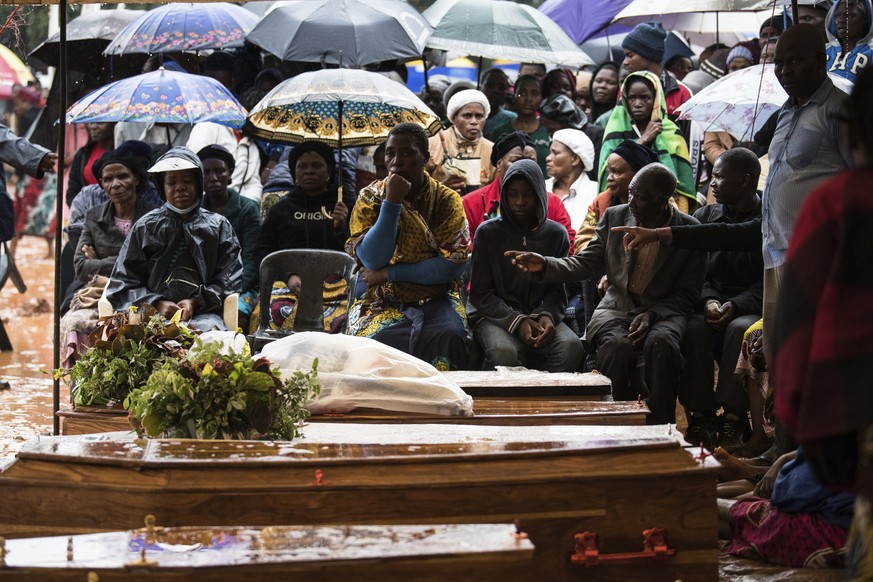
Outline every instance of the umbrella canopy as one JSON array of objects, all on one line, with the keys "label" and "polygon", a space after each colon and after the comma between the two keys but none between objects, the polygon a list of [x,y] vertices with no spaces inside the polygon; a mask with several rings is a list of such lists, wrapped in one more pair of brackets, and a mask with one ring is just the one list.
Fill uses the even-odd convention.
[{"label": "umbrella canopy", "polygon": [[282,59],[290,61],[319,62],[356,67],[387,60],[421,57],[426,40],[432,31],[431,25],[409,4],[396,0],[292,0],[279,3],[268,12],[248,36],[247,40]]},{"label": "umbrella canopy", "polygon": [[4,45],[0,44],[0,98],[4,98],[8,99],[12,94],[12,89],[14,85],[25,85],[35,79],[27,67],[16,54]]},{"label": "umbrella canopy", "polygon": [[105,50],[105,54],[112,55],[135,53],[157,53],[229,48],[242,46],[246,34],[252,30],[259,20],[255,14],[236,5],[228,3],[171,3],[146,12],[123,29]]},{"label": "umbrella canopy", "polygon": [[156,71],[113,82],[85,96],[67,110],[66,122],[71,123],[128,121],[194,124],[200,122],[212,122],[235,128],[241,127],[245,120],[246,111],[223,85],[209,77],[161,69]]},{"label": "umbrella canopy", "polygon": [[671,13],[654,15],[626,16],[617,16],[614,23],[632,26],[649,21],[660,22],[668,30],[702,34],[713,33],[757,33],[762,22],[773,15],[772,11],[766,10],[762,11],[706,12]]},{"label": "umbrella canopy", "polygon": [[614,17],[613,22],[619,22],[632,17],[645,17],[668,14],[700,12],[719,12],[752,11],[764,10],[773,5],[771,0],[684,0],[680,2],[665,2],[661,0],[633,0]]},{"label": "umbrella canopy", "polygon": [[[85,54],[100,54],[108,45],[126,26],[144,14],[143,11],[123,9],[93,11],[82,15],[69,21],[67,25],[67,36],[68,50],[74,51],[77,56]],[[28,55],[39,59],[51,66],[58,66],[58,45],[60,41],[60,33],[58,32],[49,37]]]},{"label": "umbrella canopy", "polygon": [[585,0],[546,0],[537,8],[559,25],[574,41],[580,45],[595,36],[608,25],[619,12],[633,0],[602,0],[596,3]]},{"label": "umbrella canopy", "polygon": [[299,75],[283,82],[266,95],[247,117],[246,128],[256,136],[272,142],[295,143],[311,140],[323,142],[333,147],[346,146],[375,145],[385,140],[392,127],[401,122],[412,122],[423,126],[429,135],[434,135],[440,128],[440,119],[422,101],[404,86],[379,74],[362,70],[342,69],[326,69]]},{"label": "umbrella canopy", "polygon": [[739,140],[748,140],[759,130],[772,114],[780,108],[789,97],[778,81],[772,64],[752,66],[729,74],[704,88],[677,109],[681,119],[690,119],[699,122],[705,131],[726,131]]},{"label": "umbrella canopy", "polygon": [[541,12],[529,6],[505,0],[439,0],[422,14],[436,27],[426,46],[437,49],[456,51],[462,54],[527,62],[536,62],[575,66],[595,64],[558,25]]}]

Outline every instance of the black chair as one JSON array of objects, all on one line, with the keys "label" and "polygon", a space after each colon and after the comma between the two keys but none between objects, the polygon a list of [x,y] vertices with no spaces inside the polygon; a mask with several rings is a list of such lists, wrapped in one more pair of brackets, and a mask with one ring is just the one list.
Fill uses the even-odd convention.
[{"label": "black chair", "polygon": [[[259,273],[260,279],[259,296],[260,314],[259,325],[255,333],[247,337],[254,353],[259,352],[265,344],[289,334],[304,331],[324,331],[324,309],[323,292],[325,279],[332,275],[339,275],[348,282],[351,296],[354,285],[353,274],[356,264],[355,259],[346,253],[332,250],[297,249],[275,251],[266,256],[261,263]],[[301,277],[301,289],[294,309],[296,313],[292,330],[275,331],[270,329],[270,305],[274,281],[285,278],[294,272]]]}]

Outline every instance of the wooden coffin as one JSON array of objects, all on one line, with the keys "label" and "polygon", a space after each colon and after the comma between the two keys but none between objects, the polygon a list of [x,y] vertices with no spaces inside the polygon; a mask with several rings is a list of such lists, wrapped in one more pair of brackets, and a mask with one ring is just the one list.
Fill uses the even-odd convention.
[{"label": "wooden coffin", "polygon": [[455,371],[443,373],[470,395],[474,397],[507,398],[527,397],[540,399],[569,398],[585,400],[602,400],[611,396],[611,381],[604,375],[597,373],[551,373],[519,367],[500,367],[493,371]]},{"label": "wooden coffin", "polygon": [[[73,437],[47,437],[25,444],[15,461],[0,473],[0,513],[0,534],[5,537],[129,529],[140,525],[145,514],[153,514],[166,526],[241,524],[274,525],[486,523],[518,523],[536,547],[534,562],[539,579],[571,579],[581,574],[603,580],[714,580],[717,575],[715,461],[695,459],[664,426],[617,427],[597,426],[503,427],[419,424],[401,425],[314,423],[304,428],[305,439],[292,442],[157,440],[145,441],[114,434]],[[643,536],[659,529],[666,531],[652,547],[643,552]]]},{"label": "wooden coffin", "polygon": [[84,582],[92,572],[100,582],[149,580],[178,580],[204,582],[236,580],[271,582],[294,579],[345,582],[352,580],[390,580],[400,582],[415,580],[445,581],[454,578],[472,580],[509,580],[521,575],[531,577],[533,546],[529,540],[517,537],[513,525],[485,525],[288,527],[158,528],[72,536],[27,538],[6,541],[5,567],[0,567],[0,580]]},{"label": "wooden coffin", "polygon": [[[314,415],[308,418],[308,422],[399,423],[418,423],[517,426],[530,426],[560,424],[583,425],[644,425],[650,412],[645,402],[616,402],[577,400],[518,398],[474,398],[474,417],[432,415],[363,409],[344,414]],[[127,420],[127,413],[123,410],[95,407],[79,409],[67,408],[57,412],[61,419],[61,435],[74,435],[131,430]]]}]

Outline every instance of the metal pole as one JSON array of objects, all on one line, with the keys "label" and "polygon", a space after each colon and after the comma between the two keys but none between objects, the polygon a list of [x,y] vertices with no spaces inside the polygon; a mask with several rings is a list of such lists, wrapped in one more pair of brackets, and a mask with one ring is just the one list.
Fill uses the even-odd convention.
[{"label": "metal pole", "polygon": [[422,55],[423,72],[424,80],[424,90],[423,95],[427,95],[429,85],[428,74],[427,62],[426,57],[426,52],[423,52]]},{"label": "metal pole", "polygon": [[337,202],[341,202],[343,198],[344,173],[342,132],[343,118],[343,101],[341,98],[338,103],[338,171]]},{"label": "metal pole", "polygon": [[[60,94],[59,99],[60,125],[58,149],[57,193],[56,197],[55,215],[56,231],[54,240],[55,246],[54,284],[53,369],[60,369],[60,305],[62,300],[61,291],[61,266],[63,211],[64,198],[63,175],[63,164],[65,156],[65,143],[67,88],[66,61],[66,48],[67,0],[60,0],[58,13],[60,40],[59,47],[59,66],[57,72],[60,76]],[[60,381],[56,377],[53,381],[53,411],[52,418],[53,434],[57,436],[60,432],[60,424],[58,414],[60,406]]]},{"label": "metal pole", "polygon": [[799,17],[798,0],[792,0],[792,12],[793,24],[797,24],[799,21]]}]

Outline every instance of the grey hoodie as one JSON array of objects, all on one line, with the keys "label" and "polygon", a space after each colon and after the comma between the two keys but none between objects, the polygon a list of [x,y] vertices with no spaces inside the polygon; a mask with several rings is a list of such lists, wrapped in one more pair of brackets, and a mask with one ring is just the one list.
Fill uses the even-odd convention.
[{"label": "grey hoodie", "polygon": [[485,318],[513,334],[523,319],[548,314],[556,325],[562,321],[566,307],[566,295],[562,284],[548,284],[520,271],[503,255],[506,250],[524,250],[538,253],[547,257],[566,257],[569,250],[567,231],[562,225],[547,218],[547,196],[543,174],[536,162],[529,160],[521,160],[512,164],[504,177],[502,185],[516,177],[523,177],[532,187],[539,198],[538,227],[527,233],[522,233],[505,198],[504,188],[501,188],[501,216],[485,222],[477,229],[473,246],[470,291],[468,303],[468,318],[474,324]]}]

